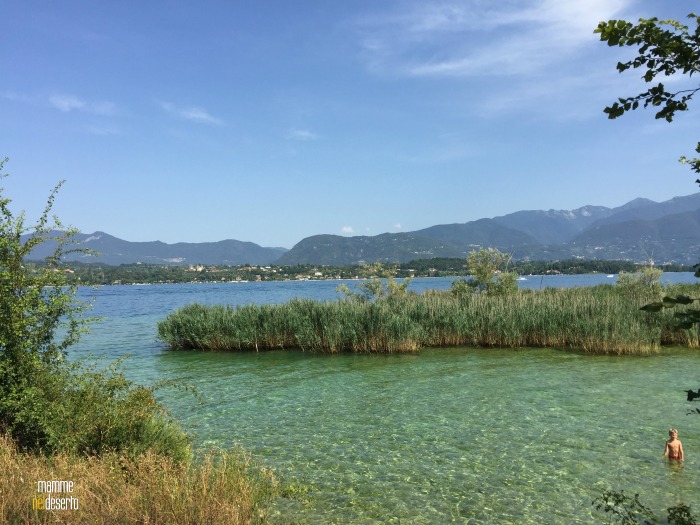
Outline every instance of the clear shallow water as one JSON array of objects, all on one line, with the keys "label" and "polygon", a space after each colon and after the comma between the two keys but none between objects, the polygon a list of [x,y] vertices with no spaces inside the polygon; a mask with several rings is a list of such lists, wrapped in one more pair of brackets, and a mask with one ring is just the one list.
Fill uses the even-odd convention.
[{"label": "clear shallow water", "polygon": [[[664,351],[660,356],[640,358],[595,357],[553,350],[431,349],[407,356],[317,356],[291,351],[237,354],[165,351],[155,340],[155,324],[175,308],[191,302],[237,304],[287,301],[292,296],[334,300],[336,282],[325,282],[105,287],[80,293],[96,296],[94,314],[106,317],[72,354],[92,353],[111,358],[133,353],[127,364],[128,375],[139,382],[166,379],[197,386],[202,402],[179,391],[162,391],[165,402],[202,445],[241,445],[288,480],[295,480],[310,487],[309,502],[278,501],[274,520],[279,523],[487,523],[596,523],[590,502],[606,488],[642,493],[642,501],[659,512],[678,501],[700,505],[700,416],[686,416],[689,404],[682,390],[699,387],[700,353],[683,350]],[[670,426],[678,427],[688,458],[681,469],[660,460],[667,431]],[[410,288],[449,288],[450,279],[416,279]]]}]

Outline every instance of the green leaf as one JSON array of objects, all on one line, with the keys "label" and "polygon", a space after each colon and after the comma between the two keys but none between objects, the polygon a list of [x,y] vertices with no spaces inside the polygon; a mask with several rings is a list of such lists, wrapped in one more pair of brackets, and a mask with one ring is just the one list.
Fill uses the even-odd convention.
[{"label": "green leaf", "polygon": [[667,308],[671,308],[675,306],[677,303],[676,299],[668,296],[663,297],[663,304],[662,302],[663,307]]},{"label": "green leaf", "polygon": [[[696,28],[692,31],[685,25],[673,19],[660,20],[655,17],[640,20],[637,24],[615,19],[600,22],[594,32],[600,34],[601,41],[607,42],[608,46],[624,46],[637,47],[636,54],[631,60],[618,62],[616,68],[621,73],[633,67],[638,68],[645,66],[646,70],[641,78],[650,84],[656,77],[676,75],[680,72],[690,78],[700,70],[700,17],[693,15],[688,17],[695,22]],[[618,98],[616,102],[604,110],[609,119],[615,119],[627,112],[638,109],[642,100],[644,109],[650,106],[656,107],[655,118],[672,122],[676,111],[688,111],[688,103],[696,93],[700,92],[700,87],[685,89],[674,92],[667,92],[662,82],[637,95],[625,98]],[[700,159],[689,160],[684,157],[680,161],[689,164],[693,172],[700,173]]]},{"label": "green leaf", "polygon": [[660,302],[656,302],[641,306],[640,310],[648,312],[655,313],[659,312],[664,308],[664,304]]},{"label": "green leaf", "polygon": [[691,304],[696,300],[694,299],[684,295],[680,295],[675,298],[676,303],[679,304],[686,305]]}]

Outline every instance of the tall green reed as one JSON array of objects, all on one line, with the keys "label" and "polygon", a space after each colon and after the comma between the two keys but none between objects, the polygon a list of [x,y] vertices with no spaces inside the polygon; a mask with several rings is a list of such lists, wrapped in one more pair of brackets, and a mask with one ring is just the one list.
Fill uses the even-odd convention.
[{"label": "tall green reed", "polygon": [[[674,331],[673,313],[665,311],[655,315],[640,311],[645,298],[632,299],[611,285],[587,288],[524,290],[508,296],[489,296],[478,294],[458,298],[448,293],[437,292],[388,298],[372,302],[362,302],[344,299],[334,302],[295,300],[279,305],[248,305],[239,307],[190,305],[174,312],[158,324],[158,337],[173,349],[234,350],[267,350],[281,348],[298,348],[305,351],[330,353],[343,352],[374,353],[414,352],[424,347],[434,347],[467,345],[483,347],[544,347],[569,348],[594,353],[619,354],[644,354],[656,351],[663,345],[698,347],[698,331]],[[668,293],[697,293],[700,286],[669,288]]]}]

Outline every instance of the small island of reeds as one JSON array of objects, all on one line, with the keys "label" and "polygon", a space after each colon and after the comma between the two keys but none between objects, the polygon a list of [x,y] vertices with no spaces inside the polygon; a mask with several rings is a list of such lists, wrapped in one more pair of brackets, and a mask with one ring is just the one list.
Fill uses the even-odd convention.
[{"label": "small island of reeds", "polygon": [[[528,347],[546,347],[570,349],[599,354],[642,355],[654,352],[664,345],[699,347],[697,326],[690,330],[677,330],[673,310],[652,313],[640,310],[641,306],[659,298],[637,288],[615,285],[602,285],[584,288],[521,290],[505,295],[476,293],[458,294],[448,292],[404,293],[391,294],[374,300],[357,300],[351,297],[332,301],[295,300],[279,305],[211,306],[192,304],[175,311],[158,324],[158,337],[172,349],[192,349],[222,351],[258,351],[278,349],[294,349],[322,353],[354,352],[359,353],[415,352],[422,348],[460,346],[515,348]],[[660,292],[670,295],[698,295],[700,285],[669,285]]]}]

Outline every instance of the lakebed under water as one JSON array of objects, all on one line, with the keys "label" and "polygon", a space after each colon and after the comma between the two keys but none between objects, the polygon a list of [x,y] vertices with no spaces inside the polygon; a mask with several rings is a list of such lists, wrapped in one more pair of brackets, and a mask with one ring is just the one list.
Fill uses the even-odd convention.
[{"label": "lakebed under water", "polygon": [[[192,302],[215,304],[275,303],[301,296],[332,301],[337,282],[126,286],[81,289],[81,296],[95,297],[94,315],[105,317],[71,354],[78,357],[88,352],[111,359],[132,353],[126,364],[127,375],[138,383],[165,380],[196,386],[198,398],[178,390],[162,390],[160,396],[201,447],[240,445],[260,461],[273,468],[282,479],[303,488],[297,500],[281,499],[273,505],[273,523],[597,523],[591,503],[605,488],[641,494],[641,501],[663,516],[665,508],[681,501],[698,507],[700,500],[700,417],[686,414],[700,403],[687,403],[683,390],[699,388],[700,351],[666,348],[658,355],[647,357],[592,356],[554,349],[428,349],[412,355],[312,355],[297,351],[253,353],[170,352],[155,340],[155,324],[174,309]],[[664,462],[661,457],[669,426],[678,428],[688,458],[681,467]],[[451,280],[427,279],[412,283],[412,289],[448,288]]]}]

